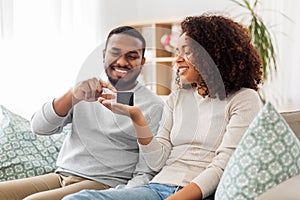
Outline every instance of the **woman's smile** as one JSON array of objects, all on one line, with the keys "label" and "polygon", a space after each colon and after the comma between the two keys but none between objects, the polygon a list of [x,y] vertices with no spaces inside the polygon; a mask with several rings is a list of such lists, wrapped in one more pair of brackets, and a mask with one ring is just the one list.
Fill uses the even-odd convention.
[{"label": "woman's smile", "polygon": [[180,68],[179,66],[177,70],[178,72],[178,73],[180,76],[185,74],[185,72],[190,68],[187,66],[180,66]]}]

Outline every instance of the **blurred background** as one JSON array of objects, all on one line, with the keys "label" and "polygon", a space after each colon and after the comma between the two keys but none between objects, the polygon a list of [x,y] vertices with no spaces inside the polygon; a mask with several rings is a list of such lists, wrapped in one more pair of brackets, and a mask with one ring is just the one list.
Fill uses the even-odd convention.
[{"label": "blurred background", "polygon": [[[244,17],[244,10],[235,3],[229,0],[153,0],[149,1],[141,0],[0,0],[0,104],[28,119],[43,103],[61,95],[73,86],[78,79],[78,73],[82,71],[83,66],[93,62],[88,62],[86,58],[95,59],[101,64],[96,49],[101,49],[106,36],[111,29],[119,25],[144,24],[150,24],[158,21],[177,22],[189,15],[199,15],[207,12],[220,13],[242,22]],[[300,1],[294,0],[285,1],[281,0],[261,0],[258,7],[260,14],[271,30],[276,43],[276,47],[278,62],[278,69],[275,78],[266,82],[266,99],[272,102],[278,110],[283,111],[300,109],[300,92],[297,88],[300,84],[300,57],[298,53],[300,29],[299,19]]]}]

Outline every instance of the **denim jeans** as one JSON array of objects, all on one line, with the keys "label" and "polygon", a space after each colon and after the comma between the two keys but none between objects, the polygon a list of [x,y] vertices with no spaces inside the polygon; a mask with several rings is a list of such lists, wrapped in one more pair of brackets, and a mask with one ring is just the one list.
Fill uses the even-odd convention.
[{"label": "denim jeans", "polygon": [[77,193],[70,195],[66,196],[63,200],[86,200],[90,199],[105,200],[120,200],[118,199],[127,200],[133,200],[137,199],[142,200],[163,200],[177,191],[183,187],[175,186],[171,186],[160,184],[153,184],[155,183],[135,188],[127,189],[121,189],[97,190],[83,190]]},{"label": "denim jeans", "polygon": [[[127,200],[163,200],[170,196],[179,190],[183,188],[179,186],[168,186],[168,185],[152,183],[148,185],[135,188],[127,189],[121,189],[97,190],[83,190],[77,193],[69,195],[63,198],[63,200],[86,200],[90,199],[105,200],[120,200],[118,199]],[[210,199],[204,198],[207,200],[212,200]]]},{"label": "denim jeans", "polygon": [[213,193],[213,194],[203,199],[204,200],[214,200],[215,193]]}]

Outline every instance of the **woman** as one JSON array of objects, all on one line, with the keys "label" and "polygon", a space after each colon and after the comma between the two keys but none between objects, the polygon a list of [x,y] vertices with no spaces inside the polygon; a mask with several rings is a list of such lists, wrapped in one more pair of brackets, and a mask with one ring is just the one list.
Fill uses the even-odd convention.
[{"label": "woman", "polygon": [[145,159],[150,168],[158,172],[149,185],[130,189],[116,189],[104,191],[90,191],[86,190],[69,196],[64,199],[143,199],[147,200],[158,199],[165,199],[169,200],[176,199],[207,199],[212,198],[227,163],[249,125],[259,111],[261,104],[257,91],[262,79],[262,73],[261,62],[257,52],[250,42],[249,34],[246,28],[226,17],[214,15],[203,15],[184,18],[181,24],[182,34],[179,39],[176,58],[177,76],[177,82],[180,86],[178,90],[171,94],[167,100],[159,130],[155,138],[149,128],[146,120],[138,107],[112,103],[102,98],[98,98],[100,102],[115,113],[129,116],[134,124],[139,144]]}]

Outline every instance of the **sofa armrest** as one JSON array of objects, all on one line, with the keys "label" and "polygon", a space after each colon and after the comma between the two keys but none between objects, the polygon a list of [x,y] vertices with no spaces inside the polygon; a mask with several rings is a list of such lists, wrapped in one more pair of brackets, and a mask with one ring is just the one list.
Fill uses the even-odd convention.
[{"label": "sofa armrest", "polygon": [[272,188],[259,196],[257,199],[258,200],[299,200],[300,198],[300,187],[299,189],[300,183],[300,174],[297,175],[281,183],[273,188]]},{"label": "sofa armrest", "polygon": [[294,111],[290,112],[284,112],[280,113],[286,121],[295,134],[298,138],[300,141],[300,111]]}]

